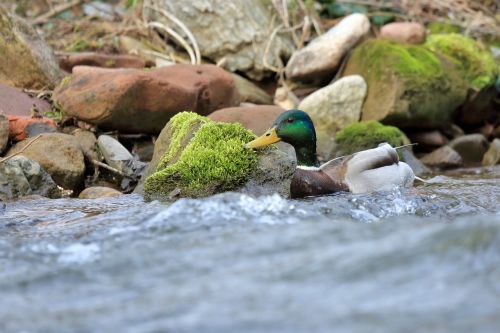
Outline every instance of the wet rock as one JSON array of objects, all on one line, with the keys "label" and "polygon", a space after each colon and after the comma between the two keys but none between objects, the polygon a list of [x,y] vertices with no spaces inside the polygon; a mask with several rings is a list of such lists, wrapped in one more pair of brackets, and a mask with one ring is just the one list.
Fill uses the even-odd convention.
[{"label": "wet rock", "polygon": [[21,154],[39,163],[51,176],[54,181],[60,186],[66,189],[75,190],[82,184],[85,170],[84,157],[76,138],[70,135],[59,133],[50,133],[48,134],[42,134],[39,139],[32,141],[34,139],[27,139],[20,142],[10,149],[7,155],[15,154],[25,147],[28,143],[33,142]]},{"label": "wet rock", "polygon": [[54,98],[63,109],[65,114],[96,125],[104,129],[118,130],[127,133],[159,133],[171,117],[181,111],[188,110],[204,115],[208,114],[217,109],[236,105],[237,97],[234,81],[230,74],[214,65],[187,65],[179,64],[152,70],[124,69],[105,70],[101,72],[74,75],[65,81],[54,91]]},{"label": "wet rock", "polygon": [[320,78],[327,78],[331,76],[338,67],[345,54],[349,51],[364,37],[368,34],[370,27],[369,19],[364,14],[351,14],[345,18],[338,24],[322,35],[311,42],[305,47],[295,52],[290,59],[286,67],[286,72],[287,78],[295,80],[316,80]]},{"label": "wet rock", "polygon": [[91,187],[87,188],[79,194],[79,198],[82,199],[94,199],[108,197],[114,197],[122,195],[123,193],[119,191],[112,188],[97,186],[93,187]]},{"label": "wet rock", "polygon": [[48,173],[35,161],[31,160],[24,156],[18,155],[0,163],[0,201],[5,201],[28,195],[39,195],[51,198],[56,198],[60,197],[60,192],[56,184]]},{"label": "wet rock", "polygon": [[449,146],[459,153],[465,163],[474,163],[481,162],[486,151],[488,150],[489,144],[485,137],[481,134],[470,134],[455,139],[450,142]]},{"label": "wet rock", "polygon": [[493,166],[500,163],[500,139],[494,139],[486,153],[484,155],[482,161],[482,165],[485,166]]},{"label": "wet rock", "polygon": [[355,49],[348,61],[343,75],[359,74],[365,79],[369,88],[367,97],[364,103],[362,113],[362,120],[377,120],[403,128],[435,129],[449,122],[454,112],[465,101],[467,92],[467,83],[460,70],[452,63],[421,46],[398,43],[382,39],[378,40],[368,40]]},{"label": "wet rock", "polygon": [[4,152],[6,148],[9,141],[9,123],[8,118],[4,115],[0,114],[0,156]]},{"label": "wet rock", "polygon": [[140,140],[142,141],[137,141],[133,143],[132,153],[138,157],[140,161],[145,162],[150,162],[152,158],[154,151],[154,143],[150,140]]},{"label": "wet rock", "polygon": [[403,43],[420,44],[424,43],[426,38],[426,28],[422,24],[414,22],[395,22],[384,25],[381,29],[380,32],[380,38],[388,39]]},{"label": "wet rock", "polygon": [[422,157],[421,160],[424,164],[430,167],[444,169],[456,168],[462,166],[463,162],[461,156],[452,148],[448,146],[444,146],[439,148],[432,152]]},{"label": "wet rock", "polygon": [[61,73],[55,57],[52,50],[37,33],[27,22],[13,14],[9,13],[4,7],[0,6],[0,48],[1,52],[0,63],[0,81],[19,88],[41,89],[55,86],[61,77]]},{"label": "wet rock", "polygon": [[333,150],[335,142],[335,134],[340,130],[353,123],[358,122],[361,116],[362,105],[367,92],[367,86],[363,78],[358,75],[345,77],[327,86],[316,91],[308,96],[299,104],[298,108],[308,113],[311,117],[314,123],[316,131],[318,144],[317,150],[319,155],[328,161],[333,155]]},{"label": "wet rock", "polygon": [[[262,64],[267,44],[274,28],[272,24],[273,8],[269,2],[258,0],[232,0],[229,5],[218,0],[196,0],[190,1],[188,6],[184,0],[147,0],[144,15],[150,21],[158,21],[163,22],[168,26],[172,25],[162,14],[148,8],[153,7],[164,9],[182,21],[193,34],[199,46],[201,55],[211,60],[215,63],[222,62],[224,67],[232,72],[238,71],[246,73],[252,79],[259,80],[272,73]],[[277,34],[273,40],[272,51],[267,54],[267,62],[277,67],[281,57],[285,58],[289,57],[293,50],[293,45],[288,34]]]},{"label": "wet rock", "polygon": [[20,89],[16,88],[0,83],[0,110],[6,115],[27,116],[31,116],[31,111],[34,107],[41,114],[51,110],[50,104],[44,100],[38,98],[32,97],[28,94],[24,92]]},{"label": "wet rock", "polygon": [[259,152],[259,159],[257,167],[250,180],[244,186],[241,191],[245,193],[249,193],[253,195],[265,195],[277,193],[285,197],[290,197],[290,183],[296,168],[296,161],[295,152],[292,146],[285,144],[280,144],[276,147],[271,147]]},{"label": "wet rock", "polygon": [[246,128],[252,131],[257,135],[262,135],[266,130],[270,128],[274,120],[285,110],[277,106],[271,105],[258,105],[260,106],[226,108],[216,111],[208,116],[208,118],[219,122],[234,123],[238,123],[242,125]]},{"label": "wet rock", "polygon": [[68,72],[72,71],[73,67],[82,65],[109,68],[142,68],[146,67],[146,61],[139,57],[131,55],[113,55],[90,52],[85,52],[83,53],[70,53],[59,56],[59,64],[61,68]]},{"label": "wet rock", "polygon": [[9,136],[11,140],[18,142],[26,139],[32,137],[36,136],[43,133],[53,133],[57,132],[57,125],[55,121],[49,118],[43,117],[19,116],[8,116],[10,127],[9,132]]},{"label": "wet rock", "polygon": [[418,148],[422,150],[433,150],[439,147],[446,145],[449,141],[446,136],[439,131],[435,130],[433,131],[415,132],[408,135],[412,143],[418,143]]},{"label": "wet rock", "polygon": [[93,132],[81,129],[75,129],[71,134],[76,138],[84,155],[85,158],[90,162],[94,160],[101,161],[103,158],[97,145],[97,138]]},{"label": "wet rock", "polygon": [[272,97],[266,92],[260,88],[250,81],[237,74],[232,74],[233,80],[234,78],[236,88],[239,98],[239,102],[246,102],[258,104],[272,104]]}]

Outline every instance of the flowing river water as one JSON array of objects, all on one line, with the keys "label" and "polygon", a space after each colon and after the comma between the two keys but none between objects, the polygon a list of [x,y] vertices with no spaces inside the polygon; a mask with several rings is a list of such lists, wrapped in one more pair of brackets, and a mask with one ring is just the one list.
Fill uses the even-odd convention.
[{"label": "flowing river water", "polygon": [[485,169],[469,169],[437,176],[411,190],[361,195],[344,194],[301,200],[287,200],[276,195],[254,197],[238,193],[226,193],[203,199],[182,199],[172,204],[148,203],[136,195],[90,200],[68,199],[36,199],[0,204],[0,332],[284,332],[491,332],[500,333],[500,167]]}]

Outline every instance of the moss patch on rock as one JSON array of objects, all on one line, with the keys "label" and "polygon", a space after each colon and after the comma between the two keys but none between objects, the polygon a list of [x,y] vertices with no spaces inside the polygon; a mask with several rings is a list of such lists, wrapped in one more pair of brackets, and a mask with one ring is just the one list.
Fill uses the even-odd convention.
[{"label": "moss patch on rock", "polygon": [[427,30],[428,28],[429,34],[445,34],[456,33],[460,33],[461,29],[459,26],[453,24],[442,22],[431,22],[426,26]]},{"label": "moss patch on rock", "polygon": [[425,45],[431,50],[445,55],[451,59],[463,72],[471,88],[479,90],[487,86],[494,84],[499,71],[499,67],[496,63],[492,54],[487,47],[472,39],[456,33],[454,34],[439,34],[429,36]]},{"label": "moss patch on rock", "polygon": [[374,39],[366,41],[356,48],[349,59],[343,74],[344,76],[357,74],[362,76],[366,81],[368,86],[368,94],[363,107],[362,120],[377,120],[403,128],[411,127],[424,128],[434,128],[448,122],[454,112],[465,100],[467,92],[467,82],[460,71],[452,62],[447,60],[423,46],[398,43],[393,41]]},{"label": "moss patch on rock", "polygon": [[[244,184],[248,179],[257,166],[258,159],[256,153],[252,150],[244,148],[244,143],[251,141],[256,135],[238,124],[217,123],[206,118],[190,112],[182,112],[171,119],[171,138],[169,146],[159,163],[155,173],[147,178],[145,184],[145,195],[150,198],[160,198],[168,196],[174,189],[179,188],[183,197],[201,197],[224,191],[233,190]],[[199,127],[190,140],[186,143],[186,137],[195,126]]]},{"label": "moss patch on rock", "polygon": [[338,146],[338,152],[342,155],[347,155],[367,149],[375,148],[381,143],[387,142],[394,147],[404,144],[406,136],[396,127],[384,125],[377,121],[366,121],[364,122],[354,123],[341,130],[336,136],[336,142]]}]

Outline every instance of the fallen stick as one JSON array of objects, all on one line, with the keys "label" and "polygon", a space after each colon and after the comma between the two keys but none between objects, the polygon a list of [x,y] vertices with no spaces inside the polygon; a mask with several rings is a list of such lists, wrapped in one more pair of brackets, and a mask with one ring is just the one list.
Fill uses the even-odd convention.
[{"label": "fallen stick", "polygon": [[101,167],[119,175],[123,177],[132,178],[128,176],[121,171],[110,166],[104,163],[100,162],[96,160],[92,160],[92,163],[97,166]]},{"label": "fallen stick", "polygon": [[87,2],[90,0],[74,0],[68,3],[64,3],[56,6],[49,11],[37,17],[33,20],[33,24],[43,24],[47,22],[50,18],[73,7],[85,2]]},{"label": "fallen stick", "polygon": [[172,14],[163,9],[156,8],[148,5],[145,5],[145,7],[158,12],[164,16],[175,24],[180,27],[180,28],[186,35],[190,41],[193,47],[196,61],[196,64],[201,64],[201,55],[198,44],[196,40],[196,39],[192,33],[182,21]]}]

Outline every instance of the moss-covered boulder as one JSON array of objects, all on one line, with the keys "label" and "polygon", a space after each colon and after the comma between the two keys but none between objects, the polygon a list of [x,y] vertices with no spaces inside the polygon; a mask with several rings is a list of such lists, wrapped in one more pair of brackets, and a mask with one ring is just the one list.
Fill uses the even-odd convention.
[{"label": "moss-covered boulder", "polygon": [[368,86],[368,93],[362,111],[362,120],[377,120],[403,128],[433,128],[442,126],[448,123],[455,110],[465,102],[467,91],[467,83],[460,71],[451,61],[441,57],[423,46],[403,44],[391,41],[373,39],[366,41],[354,50],[343,73],[344,76],[357,74],[363,76]]},{"label": "moss-covered boulder", "polygon": [[40,89],[55,86],[61,77],[61,72],[52,50],[29,24],[22,19],[8,12],[5,8],[0,5],[0,81],[12,86],[21,88]]},{"label": "moss-covered boulder", "polygon": [[362,150],[374,148],[378,146],[381,143],[388,142],[392,147],[402,145],[408,142],[408,140],[404,134],[397,127],[384,125],[377,121],[365,121],[363,122],[355,123],[348,126],[336,134],[337,155],[346,155],[358,152]]},{"label": "moss-covered boulder", "polygon": [[432,22],[427,25],[426,27],[428,31],[429,35],[434,34],[445,34],[456,33],[460,33],[461,29],[459,26],[449,23],[443,22],[439,22],[435,21],[437,22]]},{"label": "moss-covered boulder", "polygon": [[451,34],[438,34],[429,36],[425,46],[431,50],[442,54],[450,58],[455,65],[462,71],[466,78],[470,87],[476,90],[480,90],[485,87],[494,85],[499,72],[499,67],[496,63],[492,53],[487,47],[472,39],[456,33]]},{"label": "moss-covered boulder", "polygon": [[184,112],[175,116],[161,134],[168,142],[168,147],[162,146],[165,151],[161,158],[156,157],[157,164],[155,172],[146,179],[144,186],[145,193],[148,198],[166,198],[176,189],[180,190],[180,195],[184,197],[201,197],[224,191],[233,190],[245,184],[257,166],[258,162],[257,154],[252,150],[244,148],[244,143],[252,140],[256,136],[238,124],[217,123],[194,113]]}]

